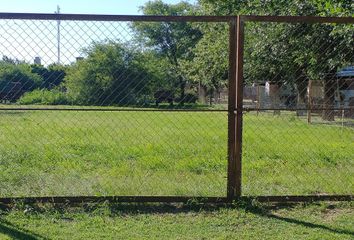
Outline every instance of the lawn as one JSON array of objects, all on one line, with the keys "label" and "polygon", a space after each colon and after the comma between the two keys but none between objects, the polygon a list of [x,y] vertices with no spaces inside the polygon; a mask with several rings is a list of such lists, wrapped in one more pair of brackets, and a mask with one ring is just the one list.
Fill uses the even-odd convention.
[{"label": "lawn", "polygon": [[47,206],[36,208],[20,205],[11,211],[0,211],[0,239],[126,239],[273,239],[354,239],[353,203],[320,203],[322,204],[296,205],[284,207],[264,206],[245,204],[239,204],[235,207],[190,206],[136,205],[108,205],[79,207],[78,209]]},{"label": "lawn", "polygon": [[[75,195],[165,195],[206,196],[226,196],[227,143],[227,112],[139,112],[51,111],[0,111],[0,197]],[[295,117],[295,113],[284,112],[279,117],[268,113],[246,113],[244,118],[243,161],[243,194],[248,195],[319,194],[352,194],[354,178],[354,128],[348,125],[315,123],[309,126],[304,118]]]}]

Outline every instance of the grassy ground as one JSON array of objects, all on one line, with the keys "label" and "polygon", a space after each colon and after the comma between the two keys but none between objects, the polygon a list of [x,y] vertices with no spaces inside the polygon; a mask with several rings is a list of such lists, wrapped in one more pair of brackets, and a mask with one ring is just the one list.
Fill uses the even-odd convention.
[{"label": "grassy ground", "polygon": [[252,206],[247,204],[242,204],[235,207],[226,208],[187,206],[180,207],[166,206],[144,206],[122,205],[118,206],[106,205],[98,207],[71,209],[50,208],[43,206],[37,210],[30,207],[20,206],[9,212],[1,212],[0,217],[0,239],[354,239],[354,215],[352,203],[344,203],[338,204],[322,203],[324,204],[299,205],[283,207]]},{"label": "grassy ground", "polygon": [[[117,112],[99,112],[17,111],[0,111],[0,197],[63,195],[171,195],[224,196],[226,188],[227,147],[227,113]],[[143,205],[89,205],[73,208],[46,205],[38,206],[27,206],[18,204],[10,211],[0,210],[0,239],[223,239],[354,239],[353,203],[297,205],[284,207],[274,207],[243,203],[230,207],[198,206],[194,204],[183,206]],[[339,123],[330,124],[317,121],[311,125],[288,111],[279,116],[266,113],[258,114],[246,113],[244,118],[243,161],[243,194],[249,195],[318,194],[352,194],[354,178],[354,129],[351,125],[343,126]]]},{"label": "grassy ground", "polygon": [[[0,111],[0,197],[11,196],[84,195],[181,195],[204,196],[225,196],[226,188],[227,146],[227,113],[222,112],[206,113],[140,112],[99,112],[19,111]],[[354,170],[354,128],[333,124],[319,124],[307,125],[305,119],[300,119],[289,113],[278,116],[263,113],[259,115],[248,113],[244,117],[243,164],[243,191],[245,195],[316,194],[353,194]]]}]

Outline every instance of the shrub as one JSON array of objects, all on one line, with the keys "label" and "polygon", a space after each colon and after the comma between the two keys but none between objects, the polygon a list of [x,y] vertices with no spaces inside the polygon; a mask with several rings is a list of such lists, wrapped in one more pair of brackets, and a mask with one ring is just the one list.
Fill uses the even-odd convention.
[{"label": "shrub", "polygon": [[184,99],[185,103],[193,103],[193,104],[197,102],[198,98],[198,95],[197,94],[192,92],[188,92],[187,94],[186,92]]},{"label": "shrub", "polygon": [[60,91],[56,89],[48,90],[45,89],[41,90],[37,89],[33,91],[25,93],[18,101],[18,103],[26,105],[33,104],[54,105],[65,105],[70,103],[69,99],[66,93]]}]

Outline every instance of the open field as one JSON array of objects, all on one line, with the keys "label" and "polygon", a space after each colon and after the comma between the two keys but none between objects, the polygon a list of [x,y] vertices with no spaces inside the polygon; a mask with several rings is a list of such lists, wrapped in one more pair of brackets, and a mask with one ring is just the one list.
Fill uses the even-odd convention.
[{"label": "open field", "polygon": [[[136,112],[54,111],[12,111],[0,111],[0,197],[72,195],[168,195],[195,196],[226,196],[227,141],[227,112]],[[243,162],[243,194],[248,195],[324,194],[352,194],[354,178],[354,128],[333,124],[319,124],[307,125],[306,120],[295,117],[295,113],[284,112],[279,117],[266,113],[256,114],[246,113],[244,119]]]},{"label": "open field", "polygon": [[192,206],[175,207],[170,206],[105,205],[86,209],[82,208],[76,209],[63,209],[44,206],[40,209],[34,209],[28,206],[20,206],[9,212],[0,212],[0,239],[130,239],[273,239],[354,239],[354,221],[353,203],[320,203],[322,204],[300,205],[281,207],[254,206],[240,205],[235,208],[216,208],[205,206],[200,207]]}]

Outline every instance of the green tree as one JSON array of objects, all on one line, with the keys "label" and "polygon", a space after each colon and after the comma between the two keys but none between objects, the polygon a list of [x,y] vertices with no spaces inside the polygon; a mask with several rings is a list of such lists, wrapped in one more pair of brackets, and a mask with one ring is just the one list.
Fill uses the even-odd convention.
[{"label": "green tree", "polygon": [[[187,77],[195,84],[197,84],[200,91],[199,96],[203,98],[202,102],[206,104],[206,96],[202,96],[201,91],[209,95],[210,105],[215,92],[216,93],[227,85],[228,73],[228,32],[229,28],[227,24],[221,23],[209,24],[200,24],[199,27],[203,34],[202,38],[192,50],[193,52],[193,58],[182,61],[182,69]],[[217,32],[217,36],[213,35]]]},{"label": "green tree", "polygon": [[[137,41],[143,44],[146,48],[155,50],[160,56],[166,58],[168,62],[164,61],[169,65],[164,67],[170,70],[169,75],[175,86],[178,86],[180,95],[180,104],[183,105],[185,97],[185,92],[187,80],[181,68],[181,61],[192,58],[192,49],[202,36],[200,30],[191,23],[183,22],[142,23],[136,22],[131,26],[137,36]],[[181,2],[177,4],[166,4],[159,0],[147,2],[141,9],[144,15],[169,15],[171,16],[186,15],[192,14],[195,10],[194,6],[186,2]]]},{"label": "green tree", "polygon": [[79,61],[69,68],[65,77],[64,84],[70,97],[76,104],[87,105],[108,105],[112,104],[123,105],[128,105],[135,104],[147,97],[151,96],[151,88],[154,78],[152,73],[146,69],[147,56],[137,51],[126,45],[111,42],[105,43],[95,43],[85,51],[88,56],[84,59]]},{"label": "green tree", "polygon": [[32,72],[37,74],[41,76],[43,80],[42,84],[38,87],[42,88],[51,89],[55,87],[60,85],[63,81],[66,74],[65,71],[66,71],[66,67],[62,65],[56,64],[52,64],[47,67],[41,66],[43,65],[33,64],[35,65],[31,65],[32,71]]},{"label": "green tree", "polygon": [[[5,57],[0,63],[0,91],[4,96],[14,90],[12,89],[15,84],[19,89],[15,90],[17,91],[16,98],[20,97],[22,93],[26,92],[31,91],[41,85],[42,79],[38,74],[32,73],[30,65],[20,61],[16,60],[12,60]],[[16,100],[15,98],[11,100]]]},{"label": "green tree", "polygon": [[[299,95],[299,102],[304,102],[308,79],[324,80],[325,92],[325,100],[323,118],[327,120],[334,120],[332,108],[334,100],[335,73],[342,67],[353,63],[353,25],[319,24],[290,24],[268,23],[246,23],[245,80],[249,82],[257,81],[272,80],[281,84],[287,83],[296,85]],[[306,15],[329,16],[353,16],[353,4],[351,0],[317,0],[303,1],[297,0],[291,1],[279,0],[227,1],[200,0],[202,14],[232,15],[245,14],[270,15]],[[221,31],[216,30],[213,34],[221,46],[223,41]],[[218,64],[223,67],[227,64]]]}]

